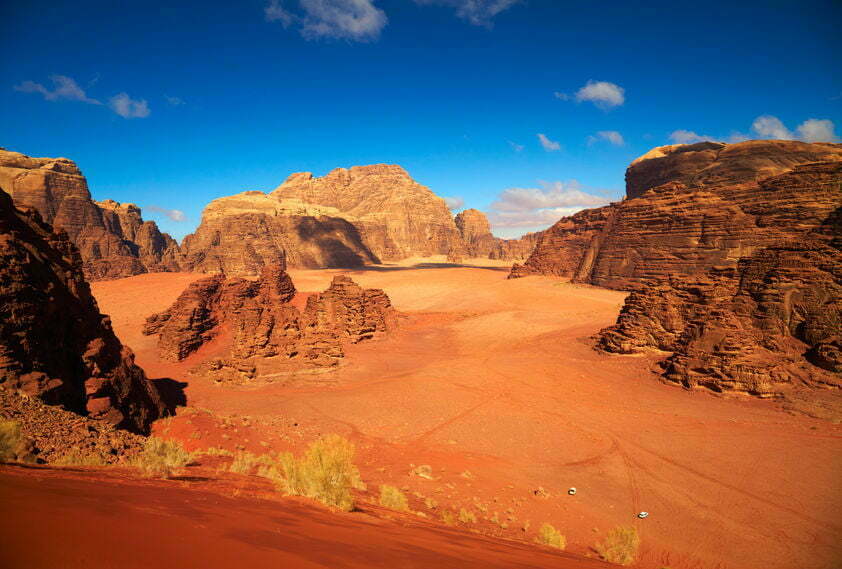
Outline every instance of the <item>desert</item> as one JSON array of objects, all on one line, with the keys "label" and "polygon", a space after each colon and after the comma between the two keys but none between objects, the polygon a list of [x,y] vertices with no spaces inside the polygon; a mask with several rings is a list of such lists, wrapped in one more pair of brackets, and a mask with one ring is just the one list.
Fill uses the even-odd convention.
[{"label": "desert", "polygon": [[[0,421],[0,567],[12,569],[200,568],[385,569],[441,568],[834,569],[842,566],[842,140],[838,134],[840,85],[833,73],[842,45],[833,24],[842,8],[824,0],[798,5],[580,5],[537,0],[268,0],[254,4],[146,2],[124,7],[84,1],[10,6],[8,85],[0,88]],[[32,42],[26,30],[50,30],[50,41]]]}]

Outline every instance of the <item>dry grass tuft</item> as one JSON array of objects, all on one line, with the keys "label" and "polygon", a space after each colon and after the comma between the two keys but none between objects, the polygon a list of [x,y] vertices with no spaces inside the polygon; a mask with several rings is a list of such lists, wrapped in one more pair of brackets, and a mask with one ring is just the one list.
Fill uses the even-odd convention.
[{"label": "dry grass tuft", "polygon": [[618,527],[610,531],[603,542],[596,545],[594,548],[599,555],[606,561],[622,565],[629,565],[636,559],[641,540],[636,529],[630,526]]},{"label": "dry grass tuft", "polygon": [[133,464],[140,469],[145,476],[152,478],[169,478],[179,473],[192,459],[191,454],[186,451],[178,441],[172,440],[166,440],[154,437],[149,437],[146,442],[143,451],[134,459]]},{"label": "dry grass tuft", "polygon": [[563,535],[550,524],[544,523],[539,530],[538,537],[536,538],[536,542],[563,550],[566,548],[566,537]]},{"label": "dry grass tuft", "polygon": [[347,511],[352,511],[354,504],[350,489],[363,487],[358,470],[353,463],[355,448],[351,442],[337,435],[329,435],[312,443],[302,458],[296,458],[290,453],[281,454],[279,461],[284,474],[282,485],[287,494],[309,497],[328,505]]},{"label": "dry grass tuft", "polygon": [[447,525],[451,526],[455,525],[456,521],[456,515],[452,511],[448,510],[443,510],[441,514],[442,521]]},{"label": "dry grass tuft", "polygon": [[19,422],[12,420],[0,420],[0,461],[8,461],[17,459],[19,451],[24,440]]},{"label": "dry grass tuft", "polygon": [[380,490],[380,497],[379,502],[381,506],[398,511],[408,511],[408,501],[406,497],[398,488],[387,485],[381,485]]},{"label": "dry grass tuft", "polygon": [[85,453],[78,448],[74,448],[69,451],[58,459],[52,461],[51,464],[58,466],[105,466],[109,463],[100,455],[95,453]]},{"label": "dry grass tuft", "polygon": [[458,519],[463,523],[476,523],[477,521],[476,515],[472,512],[469,511],[464,508],[461,508],[459,514]]}]

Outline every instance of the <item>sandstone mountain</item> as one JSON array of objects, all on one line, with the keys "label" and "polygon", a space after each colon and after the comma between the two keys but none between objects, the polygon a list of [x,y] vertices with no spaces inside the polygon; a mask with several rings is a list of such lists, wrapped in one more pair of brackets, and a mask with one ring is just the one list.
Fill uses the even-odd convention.
[{"label": "sandstone mountain", "polygon": [[688,387],[701,386],[717,391],[737,391],[755,395],[791,397],[793,392],[805,387],[834,389],[813,392],[813,400],[821,393],[839,394],[841,368],[839,331],[842,327],[842,232],[840,222],[842,203],[842,145],[775,141],[753,141],[729,145],[715,143],[657,148],[634,162],[627,172],[628,200],[566,217],[545,232],[525,265],[513,267],[512,277],[535,273],[568,276],[575,281],[631,291],[616,325],[602,332],[597,343],[602,350],[621,353],[658,349],[673,352],[664,364],[665,378]]},{"label": "sandstone mountain", "polygon": [[518,261],[528,258],[534,247],[540,233],[529,233],[518,239],[502,239],[493,236],[487,216],[481,211],[474,209],[466,209],[455,216],[455,223],[462,239],[462,246],[454,248],[449,254],[449,259],[454,260],[468,258],[485,258]]},{"label": "sandstone mountain", "polygon": [[170,236],[160,232],[154,222],[141,220],[141,210],[132,204],[120,204],[114,201],[94,202],[88,189],[86,180],[74,162],[64,158],[32,158],[21,154],[0,149],[0,185],[9,192],[17,205],[35,207],[46,222],[65,231],[81,253],[84,273],[88,279],[116,278],[152,271],[180,270],[178,246]]},{"label": "sandstone mountain", "polygon": [[257,376],[305,369],[326,368],[337,365],[344,354],[342,345],[373,338],[387,332],[394,324],[396,316],[388,298],[382,290],[362,289],[346,276],[335,276],[331,285],[324,293],[309,296],[302,312],[291,303],[296,293],[294,286],[282,262],[264,266],[259,279],[230,278],[218,274],[191,284],[167,311],[147,318],[144,334],[158,336],[159,356],[165,360],[180,361],[213,339],[220,338],[227,342],[227,333],[231,336],[226,357],[208,362],[202,370],[220,380],[248,380]]},{"label": "sandstone mountain", "polygon": [[82,259],[65,232],[54,233],[34,208],[17,209],[8,194],[0,190],[0,386],[41,398],[45,403],[64,406],[68,410],[139,432],[147,432],[151,422],[163,414],[164,408],[157,390],[134,361],[134,355],[114,334],[108,317],[100,313],[82,271]]},{"label": "sandstone mountain", "polygon": [[258,275],[264,266],[275,264],[285,258],[291,266],[304,268],[339,267],[353,267],[380,262],[363,241],[358,228],[343,217],[341,212],[333,208],[308,204],[295,200],[281,200],[258,191],[249,191],[215,200],[204,209],[201,223],[195,233],[186,237],[182,245],[186,265],[198,272],[222,272],[232,275]]},{"label": "sandstone mountain", "polygon": [[446,202],[426,187],[414,181],[404,169],[396,165],[379,164],[367,166],[356,166],[349,169],[338,168],[321,177],[314,177],[308,172],[293,174],[269,195],[281,200],[298,200],[305,203],[335,208],[342,217],[357,227],[363,240],[375,256],[383,261],[396,260],[416,256],[445,255],[460,238]]},{"label": "sandstone mountain", "polygon": [[[842,161],[842,144],[809,144],[792,141],[749,141],[735,144],[705,143],[690,145],[684,150],[674,147],[656,148],[634,162],[626,173],[628,199],[602,208],[586,210],[562,219],[544,232],[526,264],[513,266],[512,277],[539,274],[565,276],[577,281],[610,288],[632,290],[646,282],[665,281],[672,275],[696,275],[718,265],[736,265],[738,260],[781,238],[792,238],[820,224],[838,204],[839,193],[827,188],[816,191],[788,192],[767,181],[801,163],[815,162],[816,156],[831,162]],[[681,172],[678,181],[665,179],[674,172]],[[660,185],[644,187],[643,179]],[[722,161],[709,160],[715,151]],[[694,179],[702,179],[701,186]]]}]

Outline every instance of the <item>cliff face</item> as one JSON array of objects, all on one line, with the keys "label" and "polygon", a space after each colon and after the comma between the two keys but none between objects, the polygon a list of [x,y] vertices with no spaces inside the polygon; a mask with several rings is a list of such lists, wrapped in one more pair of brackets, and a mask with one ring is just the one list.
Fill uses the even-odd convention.
[{"label": "cliff face", "polygon": [[[829,409],[825,416],[842,416],[842,339],[842,145],[773,141],[754,141],[730,145],[714,143],[658,148],[632,163],[627,173],[629,199],[565,218],[544,233],[526,265],[513,267],[512,277],[539,273],[570,277],[575,281],[631,291],[616,324],[600,333],[596,342],[601,351],[631,353],[656,349],[672,352],[663,363],[664,379],[684,386],[809,402],[807,406],[823,405]],[[809,396],[795,395],[806,389]]]},{"label": "cliff face", "polygon": [[315,178],[309,173],[293,174],[269,195],[280,200],[297,200],[310,204],[335,208],[340,216],[358,228],[363,241],[377,258],[384,260],[396,260],[416,256],[446,255],[459,240],[459,234],[449,210],[443,199],[435,195],[430,189],[415,182],[401,166],[380,164],[336,169],[321,178]]},{"label": "cliff face", "polygon": [[146,433],[150,424],[165,411],[157,391],[134,361],[134,356],[130,349],[121,345],[111,328],[109,318],[100,313],[82,272],[82,261],[78,251],[64,232],[54,234],[35,209],[18,210],[14,205],[10,196],[0,190],[0,384],[39,398],[50,405],[61,405],[71,411],[105,421],[119,427]]},{"label": "cliff face", "polygon": [[180,270],[178,247],[168,235],[160,233],[154,222],[143,222],[140,216],[140,209],[131,204],[121,205],[110,200],[98,203],[92,200],[86,180],[74,162],[64,158],[32,158],[19,153],[0,150],[0,186],[6,188],[17,205],[35,207],[46,222],[65,231],[81,253],[85,276],[90,279],[118,278],[151,271]]},{"label": "cliff face", "polygon": [[734,144],[726,144],[714,142],[705,142],[689,145],[677,145],[657,147],[633,162],[626,171],[626,190],[628,199],[642,196],[648,189],[670,182],[676,182],[689,187],[713,187],[753,182],[783,173],[801,164],[842,160],[842,145],[826,143],[807,143],[795,141],[757,140]]},{"label": "cliff face", "polygon": [[481,211],[474,209],[466,209],[455,216],[455,223],[462,240],[462,246],[453,248],[448,255],[451,260],[464,260],[464,258],[485,258],[518,261],[528,258],[538,239],[540,233],[529,233],[518,239],[502,239],[493,236],[487,216]]},{"label": "cliff face", "polygon": [[305,310],[300,311],[290,303],[296,291],[282,262],[263,268],[259,279],[228,278],[218,275],[192,283],[169,309],[148,319],[143,333],[158,336],[160,358],[172,361],[182,360],[211,340],[229,332],[231,337],[226,356],[206,363],[201,368],[201,372],[219,380],[249,380],[257,376],[305,369],[328,368],[337,365],[344,355],[343,345],[373,338],[387,332],[394,324],[396,316],[387,296],[381,290],[361,288],[346,276],[336,276],[326,292],[308,297]]},{"label": "cliff face", "polygon": [[333,267],[351,267],[380,262],[363,241],[357,227],[340,216],[340,212],[334,208],[320,207],[294,200],[280,201],[259,191],[250,191],[214,200],[205,208],[200,226],[195,233],[185,238],[182,248],[186,258],[185,264],[193,270],[204,272],[224,272],[230,275],[256,275],[266,266],[285,260],[292,266],[306,268]]},{"label": "cliff face", "polygon": [[[817,226],[839,205],[839,193],[825,172],[797,168],[800,160],[810,161],[817,156],[832,158],[831,165],[842,161],[842,145],[814,144],[786,141],[752,141],[730,145],[707,143],[687,146],[690,150],[674,150],[663,156],[666,147],[655,149],[631,165],[627,173],[629,199],[601,208],[583,211],[561,220],[545,232],[527,262],[513,268],[512,275],[545,274],[569,277],[576,281],[611,288],[633,290],[647,282],[663,282],[673,275],[696,275],[720,265],[735,266],[738,260],[782,238],[793,238]],[[671,180],[641,192],[644,178],[649,183],[660,182],[677,172],[681,173],[679,181]],[[693,179],[703,178],[703,184],[687,186]],[[788,173],[768,175],[781,170]]]}]

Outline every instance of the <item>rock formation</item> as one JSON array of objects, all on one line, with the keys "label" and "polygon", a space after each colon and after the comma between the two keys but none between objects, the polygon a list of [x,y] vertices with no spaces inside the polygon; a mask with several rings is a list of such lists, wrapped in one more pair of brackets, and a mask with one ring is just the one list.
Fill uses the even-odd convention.
[{"label": "rock formation", "polygon": [[715,142],[704,142],[688,145],[674,145],[657,147],[632,162],[626,173],[626,193],[628,198],[637,198],[651,188],[675,181],[686,186],[700,188],[739,184],[756,181],[786,172],[798,165],[816,162],[835,161],[842,159],[842,145],[827,143],[806,143],[795,141],[769,140],[756,140],[733,144],[727,144]]},{"label": "rock formation", "polygon": [[146,433],[151,422],[163,414],[164,408],[158,392],[135,362],[130,349],[122,345],[112,330],[109,318],[101,314],[84,278],[79,252],[64,232],[54,233],[34,208],[16,209],[9,194],[0,190],[0,384],[7,389],[18,390],[52,405],[61,405],[71,411],[105,421],[119,427]]},{"label": "rock formation", "polygon": [[583,211],[560,221],[544,233],[526,264],[513,266],[512,276],[547,274],[611,288],[632,290],[615,325],[601,332],[596,341],[601,350],[624,354],[656,349],[672,353],[663,363],[664,378],[687,387],[703,387],[720,392],[739,392],[765,397],[798,398],[793,394],[812,387],[808,401],[831,400],[836,414],[842,409],[842,350],[842,252],[842,145],[776,141],[751,141],[729,145],[710,143],[656,148],[631,164],[626,175],[628,199],[602,208]]},{"label": "rock formation", "polygon": [[353,267],[380,262],[364,243],[357,227],[347,220],[334,208],[313,205],[294,200],[280,200],[258,191],[248,191],[243,193],[214,200],[204,210],[200,226],[195,233],[185,238],[182,249],[186,257],[185,264],[195,271],[206,272],[223,272],[230,275],[258,275],[264,266],[274,264],[285,258],[289,265],[302,268],[337,267]]},{"label": "rock formation", "polygon": [[[539,274],[565,276],[577,281],[610,288],[632,290],[647,282],[664,282],[672,275],[698,275],[718,265],[735,266],[738,260],[782,238],[792,238],[821,223],[839,203],[839,192],[832,184],[816,181],[823,176],[822,172],[797,169],[798,165],[821,157],[832,163],[842,161],[842,144],[809,144],[791,141],[750,141],[736,144],[704,143],[683,147],[663,147],[653,150],[634,162],[627,171],[628,199],[602,208],[586,210],[562,219],[543,233],[527,263],[513,266],[512,277]],[[669,175],[678,175],[679,181],[666,179]],[[643,181],[660,185],[646,187]]]},{"label": "rock formation", "polygon": [[519,261],[528,258],[537,241],[539,233],[529,233],[518,239],[502,239],[493,236],[487,216],[481,211],[474,209],[466,209],[455,216],[455,223],[462,239],[462,246],[454,246],[448,253],[448,259],[452,262],[462,262],[455,259],[474,258],[486,258],[504,260]]},{"label": "rock formation", "polygon": [[161,233],[153,221],[142,222],[139,208],[131,204],[121,205],[115,201],[93,202],[86,181],[76,164],[65,158],[32,158],[19,153],[0,150],[0,186],[6,188],[18,206],[30,206],[38,210],[45,221],[58,229],[63,229],[81,252],[84,273],[88,279],[118,278],[151,271],[180,270],[178,245],[166,234]]},{"label": "rock formation", "polygon": [[468,257],[487,258],[494,250],[497,244],[497,239],[492,235],[490,225],[485,214],[475,209],[466,209],[455,216],[455,223],[465,245],[466,252]]},{"label": "rock formation", "polygon": [[335,276],[331,285],[325,292],[308,297],[304,310],[300,311],[290,303],[295,295],[295,289],[281,262],[264,266],[259,279],[228,278],[220,274],[192,283],[168,310],[148,318],[144,333],[148,335],[158,334],[159,357],[171,361],[180,361],[214,338],[221,337],[227,342],[230,334],[230,346],[226,357],[208,362],[203,370],[219,378],[250,379],[258,375],[336,366],[344,355],[343,345],[373,338],[384,333],[393,326],[396,318],[388,297],[381,290],[361,288],[345,275]]},{"label": "rock formation", "polygon": [[364,242],[379,260],[396,260],[417,256],[446,255],[460,237],[445,201],[426,187],[414,181],[404,169],[396,165],[379,164],[336,169],[321,177],[314,177],[308,172],[293,174],[269,195],[279,200],[295,200],[320,206],[335,208],[341,217],[357,227]]}]

